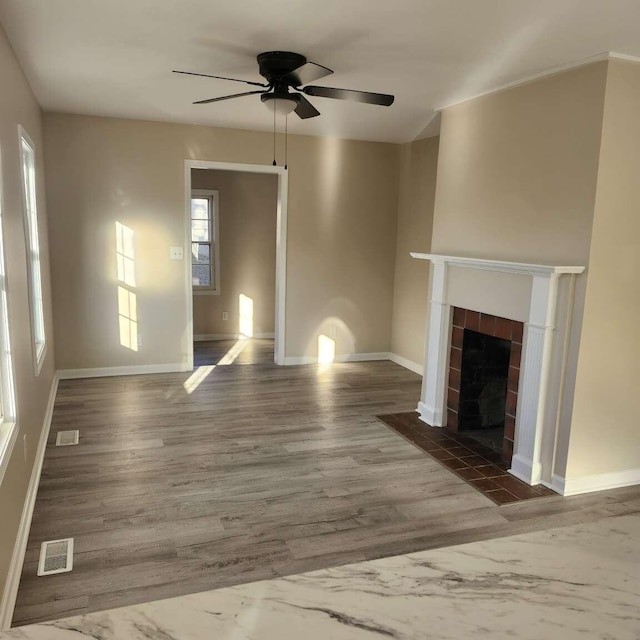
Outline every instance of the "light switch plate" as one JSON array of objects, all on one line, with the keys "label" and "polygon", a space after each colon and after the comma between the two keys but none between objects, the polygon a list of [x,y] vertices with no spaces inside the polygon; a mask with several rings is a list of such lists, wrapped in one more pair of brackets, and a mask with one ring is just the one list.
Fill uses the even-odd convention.
[{"label": "light switch plate", "polygon": [[170,247],[170,259],[173,260],[183,260],[184,257],[183,252],[183,247]]}]

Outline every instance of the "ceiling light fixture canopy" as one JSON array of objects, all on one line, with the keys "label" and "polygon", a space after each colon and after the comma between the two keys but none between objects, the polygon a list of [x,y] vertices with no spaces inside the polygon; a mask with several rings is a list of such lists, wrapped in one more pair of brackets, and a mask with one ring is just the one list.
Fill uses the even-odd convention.
[{"label": "ceiling light fixture canopy", "polygon": [[300,100],[300,96],[299,95],[286,92],[274,92],[272,93],[265,93],[261,96],[261,100],[271,112],[277,115],[287,115],[293,112],[296,108]]}]

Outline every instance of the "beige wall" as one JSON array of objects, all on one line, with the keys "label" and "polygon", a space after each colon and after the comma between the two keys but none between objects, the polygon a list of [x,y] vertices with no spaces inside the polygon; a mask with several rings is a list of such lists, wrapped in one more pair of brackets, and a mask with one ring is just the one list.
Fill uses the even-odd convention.
[{"label": "beige wall", "polygon": [[[602,62],[552,76],[449,108],[442,115],[432,246],[434,253],[533,263],[588,265],[589,259],[601,138],[607,63]],[[564,477],[583,307],[587,275],[578,278],[574,321],[572,328],[558,455],[555,472]],[[486,297],[502,295],[501,290],[485,291]],[[466,307],[473,308],[474,300],[471,295]],[[550,401],[557,406],[558,397]]]},{"label": "beige wall", "polygon": [[[265,174],[211,170],[192,170],[192,189],[219,190],[220,276],[220,295],[193,294],[194,335],[239,334],[239,295],[243,294],[253,299],[253,335],[274,333],[275,315],[276,233],[278,176],[271,174]],[[222,321],[222,311],[228,311],[228,321]]]},{"label": "beige wall", "polygon": [[640,65],[616,61],[609,63],[604,113],[603,133],[588,281],[569,450],[568,478],[640,468],[640,413],[637,400],[640,375],[640,337],[638,333],[638,319],[640,315],[640,143]]},{"label": "beige wall", "polygon": [[[8,285],[11,343],[15,373],[19,433],[0,488],[0,594],[3,591],[42,428],[53,377],[54,353],[48,263],[48,250],[40,110],[4,33],[0,27],[0,145],[1,163],[2,219]],[[32,355],[32,341],[27,290],[25,230],[24,224],[18,131],[17,124],[22,124],[33,140],[36,148],[37,176],[37,202],[39,214],[39,234],[41,250],[46,333],[48,351],[40,374],[35,378]],[[26,434],[27,446],[26,461],[24,456],[23,438]]]},{"label": "beige wall", "polygon": [[433,252],[474,257],[555,264],[584,264],[589,255],[602,122],[607,63],[603,62],[553,76],[450,108],[443,112],[432,247]]},{"label": "beige wall", "polygon": [[431,240],[438,154],[438,136],[403,145],[400,149],[400,182],[398,212],[391,349],[393,353],[423,367],[429,272],[429,263],[411,258],[410,251],[427,252],[431,249]]},{"label": "beige wall", "polygon": [[[267,133],[95,117],[45,114],[45,131],[54,304],[58,369],[180,363],[186,361],[186,292],[183,262],[169,260],[169,246],[184,244],[184,159],[271,164],[272,136]],[[398,177],[395,145],[291,135],[289,139],[289,177],[286,314],[287,327],[286,352],[288,356],[316,355],[318,333],[336,328],[336,353],[389,351],[390,341]],[[142,345],[136,353],[121,346],[119,341],[114,225],[118,220],[135,232],[138,318]]]}]

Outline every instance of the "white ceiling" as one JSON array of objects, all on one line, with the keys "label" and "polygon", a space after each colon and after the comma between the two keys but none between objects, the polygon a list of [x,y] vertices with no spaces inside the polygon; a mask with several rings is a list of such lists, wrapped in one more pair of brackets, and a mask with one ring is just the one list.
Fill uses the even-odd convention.
[{"label": "white ceiling", "polygon": [[608,51],[640,56],[640,0],[106,0],[0,0],[0,19],[44,110],[170,121],[259,130],[272,128],[271,116],[256,95],[210,105],[192,105],[191,101],[245,90],[241,84],[172,74],[174,68],[261,81],[254,56],[264,50],[292,50],[336,71],[316,84],[396,94],[396,102],[390,108],[311,98],[323,116],[305,121],[289,117],[289,131],[313,135],[328,135],[380,141],[403,142],[434,133],[433,109],[542,72]]}]

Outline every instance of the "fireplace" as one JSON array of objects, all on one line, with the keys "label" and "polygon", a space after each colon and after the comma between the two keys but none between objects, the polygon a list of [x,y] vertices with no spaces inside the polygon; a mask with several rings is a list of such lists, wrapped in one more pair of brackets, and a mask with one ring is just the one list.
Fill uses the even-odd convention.
[{"label": "fireplace", "polygon": [[513,452],[523,330],[523,323],[453,306],[447,397],[447,427],[455,431],[466,431],[468,436],[501,453],[505,462],[510,463]]},{"label": "fireplace", "polygon": [[[465,329],[511,341],[506,401],[503,450],[511,459],[509,473],[532,485],[544,483],[562,490],[564,478],[556,473],[557,454],[564,455],[566,441],[562,440],[562,431],[566,422],[566,404],[563,398],[565,373],[570,343],[576,277],[584,271],[583,266],[560,266],[521,263],[437,254],[411,253],[414,258],[431,261],[429,311],[425,340],[425,366],[421,396],[417,409],[420,420],[433,427],[457,428],[464,334]],[[457,309],[457,318],[452,327],[452,312]],[[450,367],[457,357],[460,366]],[[477,309],[479,313],[465,309]]]}]

